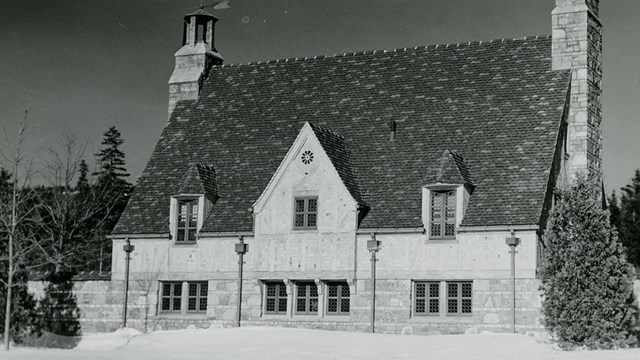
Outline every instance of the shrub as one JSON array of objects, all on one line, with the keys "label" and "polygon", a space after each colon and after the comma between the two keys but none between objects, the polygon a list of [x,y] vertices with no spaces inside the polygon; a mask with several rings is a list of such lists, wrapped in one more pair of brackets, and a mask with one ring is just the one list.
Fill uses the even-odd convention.
[{"label": "shrub", "polygon": [[598,186],[579,175],[570,190],[562,193],[559,201],[551,213],[543,239],[546,247],[546,257],[541,273],[543,300],[544,325],[550,333],[554,334],[560,346],[565,349],[583,346],[591,349],[632,346],[636,344],[638,309],[633,290],[634,268],[628,264],[616,231],[610,224],[608,211],[603,209],[598,197]]}]

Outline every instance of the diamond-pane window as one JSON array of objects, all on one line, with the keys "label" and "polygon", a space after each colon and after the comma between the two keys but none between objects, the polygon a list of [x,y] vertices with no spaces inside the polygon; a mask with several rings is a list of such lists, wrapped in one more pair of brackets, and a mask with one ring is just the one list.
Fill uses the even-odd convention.
[{"label": "diamond-pane window", "polygon": [[191,243],[196,241],[195,235],[197,231],[198,209],[198,199],[191,199],[189,200],[178,200],[178,212],[176,240],[177,243]]},{"label": "diamond-pane window", "polygon": [[284,282],[266,282],[264,286],[265,286],[265,314],[287,314],[287,294],[286,287]]},{"label": "diamond-pane window", "polygon": [[439,282],[415,282],[414,293],[414,313],[417,315],[439,315]]},{"label": "diamond-pane window", "polygon": [[294,205],[294,229],[317,229],[317,223],[318,201],[317,197],[296,197]]},{"label": "diamond-pane window", "polygon": [[165,313],[178,312],[182,311],[181,310],[182,282],[162,282],[161,285],[161,299],[160,312]]},{"label": "diamond-pane window", "polygon": [[326,284],[327,292],[327,302],[326,313],[329,315],[348,315],[350,311],[350,289],[348,283],[344,282],[330,282]]},{"label": "diamond-pane window", "polygon": [[317,286],[315,282],[301,282],[296,285],[296,314],[317,314],[318,308],[318,295]]},{"label": "diamond-pane window", "polygon": [[188,285],[188,312],[206,312],[207,308],[208,283],[204,282],[189,282]]},{"label": "diamond-pane window", "polygon": [[447,313],[451,315],[472,315],[472,299],[473,295],[472,286],[472,282],[447,282]]},{"label": "diamond-pane window", "polygon": [[430,215],[430,223],[429,227],[431,239],[450,239],[455,238],[456,232],[456,190],[451,190],[449,191],[431,191]]}]

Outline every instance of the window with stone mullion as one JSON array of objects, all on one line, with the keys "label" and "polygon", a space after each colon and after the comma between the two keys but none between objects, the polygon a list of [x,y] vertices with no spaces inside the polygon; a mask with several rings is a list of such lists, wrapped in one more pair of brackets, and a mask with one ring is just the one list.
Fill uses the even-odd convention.
[{"label": "window with stone mullion", "polygon": [[415,315],[438,315],[439,313],[440,299],[439,301],[440,286],[440,282],[416,282],[414,293],[415,297],[414,308]]},{"label": "window with stone mullion", "polygon": [[350,291],[348,283],[327,283],[327,303],[326,310],[327,314],[332,315],[348,315],[350,312]]},{"label": "window with stone mullion", "polygon": [[265,314],[287,314],[287,294],[286,287],[284,282],[268,282],[264,284],[266,289],[265,300]]},{"label": "window with stone mullion", "polygon": [[447,282],[447,314],[452,315],[472,315],[472,282]]},{"label": "window with stone mullion", "polygon": [[304,282],[296,285],[296,314],[317,314],[318,308],[318,296],[317,285],[313,282]]},{"label": "window with stone mullion", "polygon": [[162,282],[161,305],[161,312],[165,313],[176,312],[181,312],[182,286],[182,282]]},{"label": "window with stone mullion", "polygon": [[205,312],[207,309],[208,283],[204,282],[189,282],[188,285],[188,305],[187,312]]}]

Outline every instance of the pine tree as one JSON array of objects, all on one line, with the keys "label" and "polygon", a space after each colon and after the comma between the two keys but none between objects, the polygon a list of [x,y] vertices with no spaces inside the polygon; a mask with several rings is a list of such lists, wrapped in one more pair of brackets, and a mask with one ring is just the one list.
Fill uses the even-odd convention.
[{"label": "pine tree", "polygon": [[39,311],[41,315],[41,329],[54,334],[66,336],[75,336],[80,335],[81,327],[79,321],[80,313],[75,296],[72,291],[74,282],[72,280],[73,272],[60,272],[51,274],[48,280],[49,282],[44,290],[44,297],[40,300],[39,307]]},{"label": "pine tree", "polygon": [[89,184],[88,175],[89,169],[88,171],[88,166],[85,160],[84,159],[80,161],[78,170],[79,176],[77,181],[76,188],[77,189],[81,191],[86,190],[89,188]]},{"label": "pine tree", "polygon": [[570,190],[562,193],[561,198],[551,213],[544,236],[547,251],[541,274],[543,301],[544,324],[548,331],[555,335],[561,348],[570,348],[584,346],[591,348],[608,348],[632,345],[637,343],[637,327],[638,309],[633,290],[634,270],[626,261],[624,248],[618,239],[617,231],[610,226],[608,210],[602,209],[601,203],[597,200],[599,189],[597,185],[579,176]]},{"label": "pine tree", "polygon": [[129,184],[124,179],[130,175],[126,170],[125,165],[125,155],[119,148],[124,142],[121,137],[120,131],[114,126],[112,126],[103,134],[104,138],[101,144],[106,146],[96,155],[101,168],[93,175],[98,175],[98,184],[108,184],[117,188],[125,187]]},{"label": "pine tree", "polygon": [[621,223],[621,211],[618,199],[615,192],[616,191],[612,191],[610,198],[608,199],[610,215],[610,221],[611,225],[615,227],[619,232]]},{"label": "pine tree", "polygon": [[[22,269],[15,274],[12,298],[11,326],[11,339],[16,343],[22,343],[28,335],[37,334],[39,330],[36,309],[37,302],[32,294],[28,293],[28,271]],[[0,312],[0,333],[4,333],[4,312]],[[6,285],[0,281],[0,293],[6,293]],[[6,300],[4,296],[0,298],[0,306],[4,308]],[[0,269],[3,273],[7,269]]]},{"label": "pine tree", "polygon": [[637,267],[640,267],[640,170],[637,169],[631,183],[622,188],[620,223],[620,238],[625,247],[626,247],[629,261]]}]

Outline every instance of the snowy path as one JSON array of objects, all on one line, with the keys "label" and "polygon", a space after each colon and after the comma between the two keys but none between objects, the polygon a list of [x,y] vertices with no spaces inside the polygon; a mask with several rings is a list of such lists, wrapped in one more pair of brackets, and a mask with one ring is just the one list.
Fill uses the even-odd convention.
[{"label": "snowy path", "polygon": [[613,360],[640,359],[640,349],[609,351],[589,351],[563,352],[555,350],[549,345],[538,343],[534,338],[522,335],[497,334],[483,335],[405,336],[262,327],[221,329],[164,331],[132,337],[127,345],[127,338],[135,334],[123,332],[86,336],[75,350],[42,350],[15,348],[9,353],[0,350],[0,359],[59,360],[91,359],[146,360],[183,359],[301,359],[305,360],[326,359],[407,359],[480,360],[515,359],[519,360],[548,359],[578,359],[582,360],[599,359]]}]

